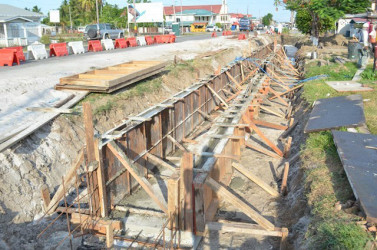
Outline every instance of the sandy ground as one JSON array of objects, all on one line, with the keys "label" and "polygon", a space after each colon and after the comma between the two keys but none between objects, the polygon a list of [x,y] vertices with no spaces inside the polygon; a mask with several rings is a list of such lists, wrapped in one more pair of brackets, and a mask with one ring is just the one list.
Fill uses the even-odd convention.
[{"label": "sandy ground", "polygon": [[248,41],[240,41],[223,37],[209,39],[188,41],[174,44],[167,44],[144,47],[139,47],[133,50],[115,50],[111,52],[97,53],[89,53],[77,56],[73,55],[67,57],[57,58],[53,58],[36,63],[30,63],[15,67],[4,68],[0,70],[0,94],[2,97],[0,100],[0,135],[14,128],[27,123],[32,122],[41,114],[37,112],[31,112],[24,110],[29,107],[52,106],[69,95],[65,92],[53,90],[54,85],[58,83],[60,78],[88,71],[97,68],[101,68],[136,60],[157,60],[164,61],[173,59],[175,55],[185,60],[192,59],[199,54],[226,48],[240,48],[246,45]]}]

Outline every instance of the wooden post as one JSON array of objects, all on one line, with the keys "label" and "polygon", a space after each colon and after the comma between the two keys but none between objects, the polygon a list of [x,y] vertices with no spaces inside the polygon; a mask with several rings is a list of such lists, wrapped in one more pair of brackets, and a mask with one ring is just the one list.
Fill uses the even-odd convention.
[{"label": "wooden post", "polygon": [[179,188],[179,172],[175,171],[170,177],[168,181],[168,214],[170,219],[172,223],[169,223],[171,226],[170,230],[177,229],[178,227],[178,220],[180,212],[178,208],[179,208],[180,195]]},{"label": "wooden post", "polygon": [[106,244],[107,248],[112,248],[113,246],[114,239],[113,234],[113,228],[111,223],[110,223],[106,225],[105,224],[106,234]]},{"label": "wooden post", "polygon": [[108,216],[108,209],[107,204],[108,206],[107,199],[106,187],[105,176],[104,167],[102,153],[102,148],[103,147],[99,148],[99,139],[95,139],[94,143],[95,149],[95,156],[97,163],[98,161],[97,175],[98,183],[99,199],[101,211],[101,216],[104,217]]},{"label": "wooden post", "polygon": [[185,213],[184,214],[185,230],[193,232],[193,178],[194,156],[192,153],[185,152],[183,155],[180,170],[181,171],[180,176],[181,182],[183,187],[184,209]]},{"label": "wooden post", "polygon": [[204,185],[200,183],[194,183],[194,188],[195,208],[195,231],[196,235],[200,235],[200,234],[204,233],[205,229],[206,221],[205,212],[205,208],[204,206],[205,202],[204,189]]},{"label": "wooden post", "polygon": [[287,191],[287,181],[289,170],[289,162],[286,162],[284,166],[283,178],[282,179],[281,191],[282,195],[286,195]]},{"label": "wooden post", "polygon": [[[92,110],[91,106],[89,102],[84,102],[83,105],[83,114],[84,122],[85,136],[87,156],[87,160],[89,164],[92,162],[96,161],[95,151],[96,151],[95,147],[94,138],[94,130]],[[92,205],[92,211],[96,213],[96,215],[101,212],[98,208],[99,204],[99,192],[96,188],[98,184],[97,173],[98,172],[94,171],[93,172],[89,174],[89,183],[92,187],[93,193],[94,192],[91,197]]]}]

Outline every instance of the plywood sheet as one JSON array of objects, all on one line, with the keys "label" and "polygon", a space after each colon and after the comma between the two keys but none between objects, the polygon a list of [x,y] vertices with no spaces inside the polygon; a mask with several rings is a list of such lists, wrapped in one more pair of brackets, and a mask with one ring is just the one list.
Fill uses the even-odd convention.
[{"label": "plywood sheet", "polygon": [[373,89],[369,87],[364,87],[363,84],[353,81],[326,81],[327,84],[338,92],[358,92],[373,91]]},{"label": "plywood sheet", "polygon": [[361,207],[367,216],[367,220],[374,223],[377,223],[377,188],[376,190],[377,182],[377,150],[368,148],[368,146],[377,147],[377,136],[368,134],[353,133],[340,131],[332,131],[337,149],[344,168],[356,198],[360,200]]},{"label": "plywood sheet", "polygon": [[326,99],[320,99],[316,101],[304,131],[305,133],[321,131],[344,127],[357,127],[365,124],[365,120],[362,96],[360,95],[349,95],[351,96],[346,96],[330,98]]}]

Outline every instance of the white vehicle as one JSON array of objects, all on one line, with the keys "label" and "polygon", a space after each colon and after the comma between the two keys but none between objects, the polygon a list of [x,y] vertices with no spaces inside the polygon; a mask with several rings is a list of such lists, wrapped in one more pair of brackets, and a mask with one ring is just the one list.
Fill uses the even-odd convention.
[{"label": "white vehicle", "polygon": [[81,26],[77,28],[77,31],[80,33],[84,33],[85,31],[86,26]]},{"label": "white vehicle", "polygon": [[215,25],[208,25],[206,28],[206,32],[220,32],[223,30]]}]

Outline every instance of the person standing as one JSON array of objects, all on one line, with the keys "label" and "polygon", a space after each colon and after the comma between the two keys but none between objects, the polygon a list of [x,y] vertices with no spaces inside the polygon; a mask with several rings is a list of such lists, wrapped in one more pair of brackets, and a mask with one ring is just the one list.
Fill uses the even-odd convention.
[{"label": "person standing", "polygon": [[365,68],[368,62],[369,58],[369,36],[368,31],[369,25],[368,23],[364,23],[362,27],[362,30],[357,33],[356,37],[359,41],[359,47],[358,52],[359,57],[358,64],[359,68]]},{"label": "person standing", "polygon": [[373,26],[372,24],[372,30],[369,34],[369,37],[371,45],[371,51],[374,59],[373,68],[373,72],[374,70],[375,72],[377,64],[376,66],[377,52],[376,54],[377,50],[376,48],[377,42],[376,44],[377,38],[377,26]]}]

